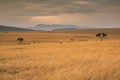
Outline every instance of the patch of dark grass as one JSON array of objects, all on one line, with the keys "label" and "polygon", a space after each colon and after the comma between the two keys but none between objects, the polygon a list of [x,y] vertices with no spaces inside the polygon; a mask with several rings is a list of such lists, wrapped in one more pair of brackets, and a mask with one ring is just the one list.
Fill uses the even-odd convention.
[{"label": "patch of dark grass", "polygon": [[5,73],[13,75],[17,74],[21,71],[20,70],[19,68],[8,68],[10,67],[6,68],[2,67],[0,69],[0,74],[4,74]]},{"label": "patch of dark grass", "polygon": [[13,56],[9,57],[2,57],[0,58],[0,62],[5,63],[8,61],[14,60],[23,59],[23,57],[21,56]]},{"label": "patch of dark grass", "polygon": [[0,74],[8,72],[7,71],[7,70],[3,68],[0,68]]},{"label": "patch of dark grass", "polygon": [[19,73],[19,71],[14,71],[16,70],[7,72],[7,74],[9,74],[14,75]]},{"label": "patch of dark grass", "polygon": [[20,73],[21,72],[28,71],[32,68],[29,67],[25,67],[24,69],[21,65],[21,67],[7,66],[0,66],[0,74],[4,74],[15,75]]}]

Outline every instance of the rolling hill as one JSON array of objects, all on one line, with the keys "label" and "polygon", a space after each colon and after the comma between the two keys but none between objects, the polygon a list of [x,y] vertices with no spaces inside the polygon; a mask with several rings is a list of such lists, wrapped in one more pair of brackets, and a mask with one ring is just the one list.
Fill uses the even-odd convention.
[{"label": "rolling hill", "polygon": [[50,31],[57,30],[66,30],[79,29],[85,29],[85,27],[83,26],[72,25],[68,25],[54,24],[50,25],[46,24],[39,24],[34,27],[29,27],[29,29],[38,30]]},{"label": "rolling hill", "polygon": [[0,31],[33,31],[35,30],[24,28],[20,28],[8,26],[0,25]]},{"label": "rolling hill", "polygon": [[84,34],[95,34],[99,32],[104,32],[110,34],[120,34],[120,28],[103,28],[99,29],[100,28],[96,29],[77,29],[65,30],[66,29],[62,30],[57,30],[52,32],[61,33],[76,33],[81,34],[79,33]]}]

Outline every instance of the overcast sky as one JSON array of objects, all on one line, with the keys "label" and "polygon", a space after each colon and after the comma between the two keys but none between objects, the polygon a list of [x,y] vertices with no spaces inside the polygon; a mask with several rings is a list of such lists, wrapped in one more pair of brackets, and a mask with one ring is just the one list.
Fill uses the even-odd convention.
[{"label": "overcast sky", "polygon": [[106,27],[120,27],[120,0],[0,0],[0,25],[6,25],[18,27],[29,27],[34,26],[38,24],[69,24],[82,26],[86,26],[101,27],[101,28]]}]

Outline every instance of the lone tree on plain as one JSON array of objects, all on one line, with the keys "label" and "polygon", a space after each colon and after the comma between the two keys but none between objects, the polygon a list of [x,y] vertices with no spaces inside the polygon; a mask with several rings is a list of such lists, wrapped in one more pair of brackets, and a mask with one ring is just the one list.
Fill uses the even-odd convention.
[{"label": "lone tree on plain", "polygon": [[21,43],[25,40],[24,39],[20,37],[21,38],[17,38],[17,40],[20,44]]},{"label": "lone tree on plain", "polygon": [[107,36],[107,34],[102,32],[103,33],[97,33],[96,36],[97,37],[101,38],[100,39],[101,42],[103,38]]}]

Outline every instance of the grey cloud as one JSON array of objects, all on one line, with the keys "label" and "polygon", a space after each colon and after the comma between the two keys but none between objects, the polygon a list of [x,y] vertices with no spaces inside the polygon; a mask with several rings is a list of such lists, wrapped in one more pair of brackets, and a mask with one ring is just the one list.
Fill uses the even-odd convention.
[{"label": "grey cloud", "polygon": [[[0,16],[13,16],[11,15],[16,16],[38,16],[55,15],[64,14],[79,13],[86,13],[86,14],[94,12],[101,8],[102,8],[109,5],[110,6],[120,6],[120,0],[0,0]],[[82,4],[82,2],[87,2],[87,4]],[[76,3],[79,1],[81,1],[81,4]],[[90,6],[89,4],[90,2]],[[95,4],[97,5],[94,5]]]},{"label": "grey cloud", "polygon": [[120,6],[120,0],[81,0],[83,1],[94,2],[98,4],[101,4],[103,6],[109,6],[107,5],[112,6]]},{"label": "grey cloud", "polygon": [[[120,5],[120,0],[19,0],[21,1],[33,3],[43,3],[56,4],[63,4],[77,1],[86,1],[93,2],[106,4],[115,5]],[[15,1],[19,1],[17,0],[12,0]]]},{"label": "grey cloud", "polygon": [[9,3],[7,4],[12,3],[36,3],[45,4],[49,4],[60,5],[58,4],[62,5],[60,4],[65,4],[77,1],[84,1],[95,2],[99,4],[99,3],[102,4],[115,5],[120,5],[120,0],[0,0],[0,4],[2,4]]}]

